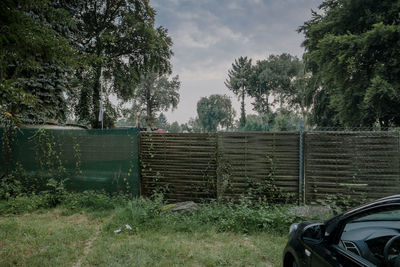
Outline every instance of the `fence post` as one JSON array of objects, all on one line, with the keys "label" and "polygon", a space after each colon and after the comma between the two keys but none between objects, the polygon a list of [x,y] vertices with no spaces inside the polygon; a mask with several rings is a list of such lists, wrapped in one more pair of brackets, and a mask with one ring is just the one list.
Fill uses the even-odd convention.
[{"label": "fence post", "polygon": [[299,135],[299,193],[299,204],[302,204],[303,202],[303,160],[303,120],[300,120]]}]

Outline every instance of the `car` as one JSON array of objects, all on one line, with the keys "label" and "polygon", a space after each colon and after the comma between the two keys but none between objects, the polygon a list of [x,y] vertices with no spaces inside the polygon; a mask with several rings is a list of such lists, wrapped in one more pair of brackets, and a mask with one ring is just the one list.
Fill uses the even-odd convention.
[{"label": "car", "polygon": [[283,253],[283,267],[312,266],[341,266],[345,267],[362,266],[373,266],[400,267],[400,195],[395,195],[380,199],[351,210],[325,221],[315,222],[304,222],[291,225],[289,231],[289,239]]}]

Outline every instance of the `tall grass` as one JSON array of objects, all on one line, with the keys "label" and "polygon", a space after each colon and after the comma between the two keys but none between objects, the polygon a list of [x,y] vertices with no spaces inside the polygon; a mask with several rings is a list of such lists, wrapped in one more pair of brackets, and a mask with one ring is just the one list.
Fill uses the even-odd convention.
[{"label": "tall grass", "polygon": [[292,224],[296,219],[289,211],[290,206],[284,205],[269,205],[258,203],[254,203],[243,198],[238,204],[230,203],[223,204],[215,202],[204,204],[199,204],[197,210],[178,213],[179,212],[162,211],[162,203],[143,198],[139,198],[134,200],[129,201],[127,205],[118,209],[115,213],[114,217],[105,228],[110,231],[116,229],[128,224],[133,228],[130,232],[156,231],[165,232],[197,232],[211,229],[220,232],[228,231],[242,233],[265,232],[275,232],[286,233],[290,224]]}]

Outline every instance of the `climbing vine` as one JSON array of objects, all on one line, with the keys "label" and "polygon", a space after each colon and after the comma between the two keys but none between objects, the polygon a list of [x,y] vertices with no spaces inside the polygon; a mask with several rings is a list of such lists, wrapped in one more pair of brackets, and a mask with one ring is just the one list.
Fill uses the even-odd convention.
[{"label": "climbing vine", "polygon": [[258,201],[263,202],[270,202],[274,203],[285,202],[289,202],[293,201],[294,195],[286,192],[285,192],[279,187],[277,185],[275,180],[277,160],[272,156],[266,154],[265,158],[267,165],[267,173],[263,179],[249,179],[248,186],[248,193],[249,197]]}]

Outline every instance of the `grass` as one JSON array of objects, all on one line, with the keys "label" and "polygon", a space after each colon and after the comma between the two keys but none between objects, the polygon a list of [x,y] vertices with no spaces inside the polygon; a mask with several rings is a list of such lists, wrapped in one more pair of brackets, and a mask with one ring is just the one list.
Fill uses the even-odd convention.
[{"label": "grass", "polygon": [[[161,211],[162,202],[139,199],[131,201],[110,199],[103,195],[97,196],[86,193],[81,195],[69,195],[68,199],[55,208],[44,208],[39,204],[39,210],[33,211],[30,206],[24,214],[22,205],[26,200],[16,199],[16,204],[12,202],[0,203],[4,208],[0,220],[0,266],[157,266],[281,266],[282,251],[287,239],[286,228],[293,219],[287,213],[287,206],[250,206],[249,202],[244,201],[237,205],[230,204],[224,205],[213,203],[201,206],[195,213],[174,213]],[[13,207],[17,207],[15,210],[23,214],[9,214]],[[133,229],[126,229],[124,224],[129,224]],[[123,230],[119,233],[113,233],[118,228]]]},{"label": "grass", "polygon": [[35,212],[22,215],[0,216],[0,266],[73,266],[78,262],[85,266],[175,266],[179,265],[192,266],[281,266],[281,255],[286,239],[285,235],[270,233],[262,233],[246,234],[230,232],[218,232],[212,229],[195,232],[179,232],[147,231],[135,233],[125,229],[119,235],[109,230],[109,221],[113,214],[104,219],[96,219],[84,213],[78,213],[71,215],[66,214],[58,209],[52,209],[45,212]]},{"label": "grass", "polygon": [[114,266],[217,266],[281,266],[281,255],[286,239],[284,236],[264,233],[250,235],[246,235],[235,233],[220,233],[212,231],[204,231],[206,232],[184,233],[172,233],[166,234],[158,232],[150,232],[140,233],[133,235],[103,235],[94,242],[92,249],[83,263],[87,265]]},{"label": "grass", "polygon": [[100,221],[89,221],[85,215],[81,214],[76,214],[69,216],[63,216],[59,210],[55,209],[46,212],[7,216],[0,217],[0,266],[9,266],[13,265],[22,266],[71,266],[82,256],[86,242],[94,232],[95,226]]}]

